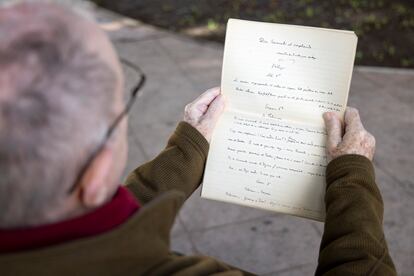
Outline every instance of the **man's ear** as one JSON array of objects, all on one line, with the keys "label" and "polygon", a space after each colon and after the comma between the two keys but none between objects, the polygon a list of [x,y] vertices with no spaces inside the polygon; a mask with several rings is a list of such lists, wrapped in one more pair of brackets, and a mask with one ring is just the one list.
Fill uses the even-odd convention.
[{"label": "man's ear", "polygon": [[111,196],[112,188],[110,182],[114,180],[110,176],[113,165],[114,159],[113,153],[110,147],[105,146],[95,158],[85,172],[80,182],[79,189],[80,187],[80,200],[86,208],[95,208],[100,206],[107,201],[107,199]]}]

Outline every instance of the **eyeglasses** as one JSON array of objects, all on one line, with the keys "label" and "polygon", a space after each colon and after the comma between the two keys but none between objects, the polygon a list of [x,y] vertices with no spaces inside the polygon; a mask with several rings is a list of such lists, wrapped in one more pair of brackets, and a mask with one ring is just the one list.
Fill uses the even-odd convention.
[{"label": "eyeglasses", "polygon": [[92,153],[82,167],[75,179],[75,181],[68,191],[68,194],[71,194],[76,188],[78,184],[84,175],[87,169],[96,157],[103,149],[108,140],[111,136],[116,128],[122,120],[129,112],[136,99],[139,94],[139,92],[144,85],[146,81],[146,76],[140,68],[136,65],[123,58],[120,58],[121,62],[129,67],[139,74],[140,78],[138,83],[132,88],[130,97],[126,104],[124,109],[115,119],[109,127],[106,133],[104,138],[101,142]]}]

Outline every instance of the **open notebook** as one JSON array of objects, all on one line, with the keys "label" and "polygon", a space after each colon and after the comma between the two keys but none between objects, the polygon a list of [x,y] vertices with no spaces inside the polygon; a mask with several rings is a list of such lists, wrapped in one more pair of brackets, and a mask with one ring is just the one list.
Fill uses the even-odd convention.
[{"label": "open notebook", "polygon": [[322,114],[327,111],[334,111],[343,115],[347,102],[357,42],[355,32],[328,29],[230,19],[227,25],[221,84],[222,93],[227,97],[228,104],[214,131],[211,143],[205,171],[201,197],[260,208],[323,221],[325,216],[324,204],[326,159],[325,148],[326,134]]}]

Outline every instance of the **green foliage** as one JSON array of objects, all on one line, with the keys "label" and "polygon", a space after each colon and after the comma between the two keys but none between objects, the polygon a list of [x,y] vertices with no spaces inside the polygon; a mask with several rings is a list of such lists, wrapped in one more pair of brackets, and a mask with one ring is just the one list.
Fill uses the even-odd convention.
[{"label": "green foliage", "polygon": [[314,9],[312,7],[308,6],[309,7],[306,7],[305,13],[307,17],[312,18],[314,15]]},{"label": "green foliage", "polygon": [[414,47],[414,0],[298,0],[294,1],[276,0],[222,0],[218,1],[204,0],[195,1],[191,0],[119,0],[115,1],[107,0],[95,0],[99,4],[116,10],[149,23],[180,32],[184,32],[193,27],[204,28],[208,31],[202,33],[201,37],[220,41],[224,41],[225,24],[230,17],[261,21],[290,24],[305,25],[328,28],[352,30],[358,35],[358,50],[356,54],[356,62],[360,64],[382,66],[414,67],[414,56],[412,52]]},{"label": "green foliage", "polygon": [[207,25],[208,30],[213,31],[218,29],[219,25],[219,23],[215,21],[213,20],[215,19],[209,19]]}]

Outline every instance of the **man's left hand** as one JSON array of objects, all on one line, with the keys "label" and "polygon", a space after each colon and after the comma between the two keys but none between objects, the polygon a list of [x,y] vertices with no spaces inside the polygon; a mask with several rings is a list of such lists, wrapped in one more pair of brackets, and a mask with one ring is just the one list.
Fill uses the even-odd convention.
[{"label": "man's left hand", "polygon": [[192,102],[186,105],[184,113],[184,121],[188,123],[198,130],[206,139],[209,143],[211,139],[212,132],[220,116],[224,110],[225,106],[225,99],[221,92],[220,87],[216,87],[206,91],[202,94],[196,99]]}]

